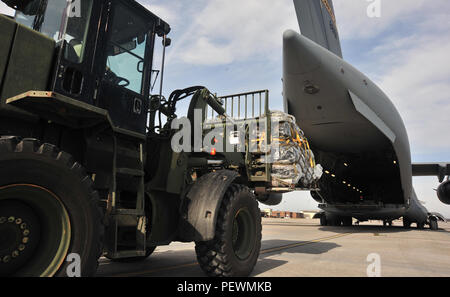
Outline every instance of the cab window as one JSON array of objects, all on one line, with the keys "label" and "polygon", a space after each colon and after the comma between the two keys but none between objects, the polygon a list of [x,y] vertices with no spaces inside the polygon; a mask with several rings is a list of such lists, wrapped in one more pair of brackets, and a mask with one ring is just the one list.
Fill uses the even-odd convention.
[{"label": "cab window", "polygon": [[93,0],[85,0],[81,1],[76,1],[77,5],[73,5],[69,13],[67,23],[66,33],[64,39],[66,42],[65,58],[70,61],[76,63],[82,63],[85,55],[86,42],[87,40],[93,2]]},{"label": "cab window", "polygon": [[119,2],[116,2],[113,13],[112,20],[112,24],[109,30],[109,36],[106,53],[107,59],[105,73],[105,80],[112,84],[126,88],[141,95],[143,91],[144,62],[149,26],[144,19],[134,13],[127,7]]},{"label": "cab window", "polygon": [[39,32],[53,39],[57,42],[65,40],[66,44],[64,55],[65,59],[75,63],[81,63],[83,60],[93,1],[94,0],[78,0],[74,1],[48,0],[46,1],[36,0],[31,2],[21,11],[17,12],[15,18],[18,22]]}]

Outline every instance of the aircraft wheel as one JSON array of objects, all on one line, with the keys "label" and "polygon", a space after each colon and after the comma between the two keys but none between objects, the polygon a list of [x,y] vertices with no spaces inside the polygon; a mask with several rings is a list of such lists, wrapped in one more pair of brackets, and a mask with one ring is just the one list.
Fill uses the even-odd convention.
[{"label": "aircraft wheel", "polygon": [[429,221],[430,229],[433,230],[438,230],[438,222],[436,218],[433,217],[429,219],[430,223]]},{"label": "aircraft wheel", "polygon": [[343,227],[344,226],[351,226],[353,225],[353,221],[352,217],[346,217],[342,218]]},{"label": "aircraft wheel", "polygon": [[247,187],[241,185],[233,184],[228,189],[223,199],[218,215],[214,240],[204,242],[196,242],[195,248],[198,261],[201,267],[206,274],[213,277],[246,277],[251,273],[255,265],[260,252],[261,242],[261,216],[257,201],[254,196]]},{"label": "aircraft wheel", "polygon": [[424,229],[425,223],[421,222],[420,224],[418,221],[417,225],[417,229],[421,230]]},{"label": "aircraft wheel", "polygon": [[332,218],[327,219],[329,226],[341,226],[342,224],[342,219],[339,217],[330,217]]},{"label": "aircraft wheel", "polygon": [[411,226],[411,222],[407,219],[403,218],[403,224],[404,228],[409,229]]},{"label": "aircraft wheel", "polygon": [[103,234],[102,213],[98,207],[99,199],[97,192],[92,189],[92,180],[79,163],[75,162],[71,156],[50,144],[42,144],[36,139],[23,139],[11,136],[0,138],[0,276],[67,276],[67,271],[82,276],[91,276],[95,274],[102,251],[102,238]]},{"label": "aircraft wheel", "polygon": [[327,226],[327,219],[325,214],[321,216],[320,219],[320,225],[323,226]]}]

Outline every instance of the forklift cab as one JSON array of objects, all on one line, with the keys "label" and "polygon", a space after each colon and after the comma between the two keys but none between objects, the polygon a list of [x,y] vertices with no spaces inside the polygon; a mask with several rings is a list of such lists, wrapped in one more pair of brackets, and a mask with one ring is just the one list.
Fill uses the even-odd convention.
[{"label": "forklift cab", "polygon": [[32,0],[22,4],[15,17],[16,21],[29,27],[55,40],[56,46],[53,77],[50,78],[49,89],[54,92],[107,110],[114,125],[118,127],[140,133],[145,133],[152,72],[154,47],[157,37],[164,38],[170,31],[169,25],[135,1],[125,0],[96,1],[92,0]]}]

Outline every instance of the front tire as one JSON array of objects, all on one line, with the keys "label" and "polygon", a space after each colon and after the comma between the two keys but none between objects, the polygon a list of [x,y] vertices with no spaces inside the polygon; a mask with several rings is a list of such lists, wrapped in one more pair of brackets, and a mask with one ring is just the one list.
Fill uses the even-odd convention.
[{"label": "front tire", "polygon": [[[38,140],[15,137],[0,137],[0,234],[3,234],[0,246],[0,256],[2,260],[0,267],[0,275],[11,276],[67,276],[68,270],[75,276],[91,276],[95,274],[102,251],[102,238],[103,234],[102,215],[98,207],[99,199],[97,192],[93,190],[93,183],[80,164],[74,161],[70,155],[59,150],[51,144],[41,144]],[[79,255],[79,265],[73,261]]]},{"label": "front tire", "polygon": [[195,247],[198,261],[202,269],[208,276],[217,277],[245,277],[250,275],[255,265],[259,255],[261,244],[261,217],[258,205],[254,196],[247,187],[240,185],[232,184],[227,191],[224,196],[219,212],[216,225],[215,237],[213,240],[205,242],[197,242]]}]

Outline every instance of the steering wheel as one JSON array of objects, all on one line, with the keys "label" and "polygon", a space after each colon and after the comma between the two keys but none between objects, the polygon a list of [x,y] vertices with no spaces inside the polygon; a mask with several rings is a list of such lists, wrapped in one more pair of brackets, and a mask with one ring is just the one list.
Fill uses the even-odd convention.
[{"label": "steering wheel", "polygon": [[[118,76],[112,71],[108,68],[107,67],[105,74],[105,78],[111,83],[122,87],[126,87],[130,85],[130,81],[128,79],[121,77]],[[125,84],[120,84],[123,83]]]},{"label": "steering wheel", "polygon": [[[130,81],[127,79],[122,77],[116,76],[116,79],[114,83],[119,86],[124,87],[126,87],[130,85]],[[123,82],[124,82],[124,84],[120,84]]]}]

